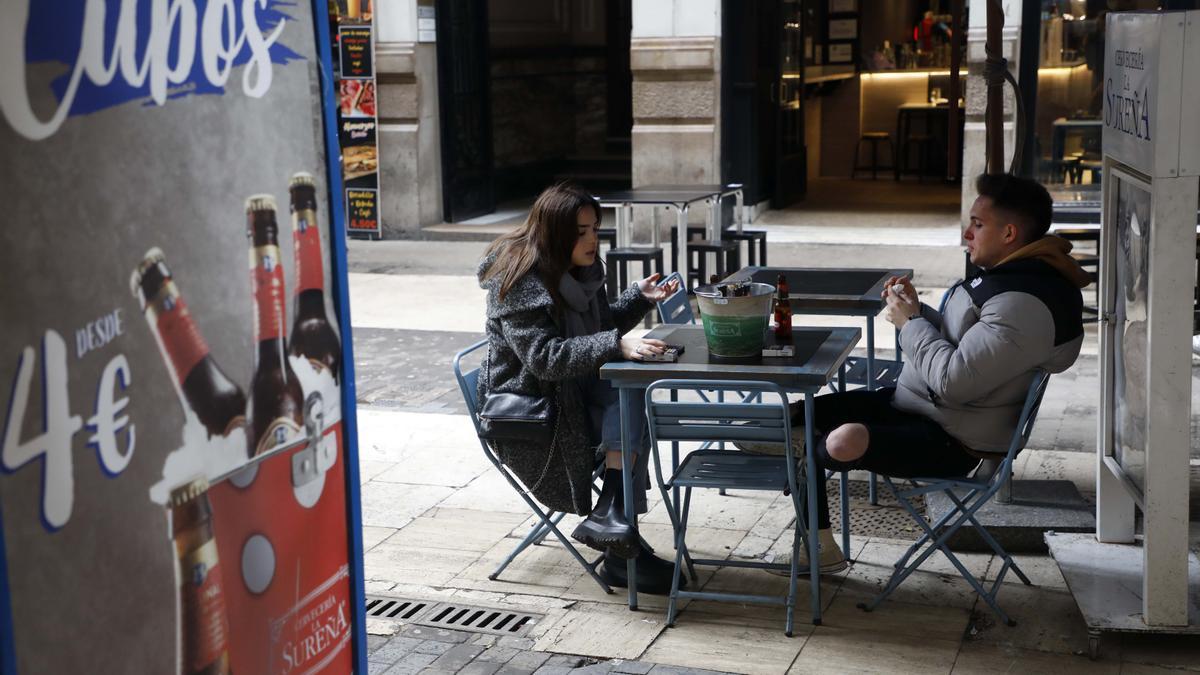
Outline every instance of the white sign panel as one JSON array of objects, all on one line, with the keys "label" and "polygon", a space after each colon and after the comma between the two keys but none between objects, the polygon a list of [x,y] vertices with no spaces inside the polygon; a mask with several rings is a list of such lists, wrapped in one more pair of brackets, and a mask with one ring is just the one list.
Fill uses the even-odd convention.
[{"label": "white sign panel", "polygon": [[1108,14],[1104,77],[1103,146],[1105,153],[1151,177],[1171,177],[1179,175],[1181,138],[1180,133],[1180,113],[1183,84],[1183,41],[1186,12],[1132,12]]},{"label": "white sign panel", "polygon": [[1200,11],[1191,11],[1186,13],[1186,21],[1184,45],[1184,77],[1181,134],[1180,176],[1200,176],[1200,124],[1195,121],[1200,112]]}]

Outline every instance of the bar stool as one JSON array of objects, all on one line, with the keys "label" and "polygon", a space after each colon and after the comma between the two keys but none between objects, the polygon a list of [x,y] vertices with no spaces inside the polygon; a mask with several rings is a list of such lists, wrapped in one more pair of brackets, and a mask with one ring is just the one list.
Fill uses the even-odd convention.
[{"label": "bar stool", "polygon": [[615,300],[619,292],[627,288],[632,281],[629,277],[628,265],[639,260],[642,264],[643,279],[651,275],[651,263],[654,262],[654,271],[663,274],[664,270],[663,251],[661,247],[637,246],[622,248],[611,248],[606,255],[607,285],[609,300]]},{"label": "bar stool", "polygon": [[931,166],[931,156],[937,141],[931,134],[910,134],[905,140],[902,151],[902,157],[904,166],[903,170],[907,171],[911,146],[916,144],[917,150],[918,179],[921,183]]},{"label": "bar stool", "polygon": [[747,265],[752,266],[767,266],[767,232],[763,230],[743,230],[739,233],[733,227],[724,231],[722,236],[728,240],[747,243]]},{"label": "bar stool", "polygon": [[603,227],[598,230],[597,235],[599,242],[607,242],[609,249],[616,248],[616,239],[617,237],[615,228],[603,228]]},{"label": "bar stool", "polygon": [[[722,238],[734,241],[747,243],[747,264],[752,266],[756,265],[767,266],[767,232],[763,230],[751,230],[743,229],[740,234],[735,227],[730,226],[722,231]],[[689,241],[703,239],[707,229],[702,226],[689,226],[687,229]],[[672,261],[676,260],[674,249],[678,229],[672,225],[671,232]],[[757,251],[754,249],[757,244]]]},{"label": "bar stool", "polygon": [[[873,180],[877,178],[878,169],[892,170],[894,166],[881,166],[878,162],[878,147],[880,143],[886,141],[888,145],[892,165],[896,163],[895,147],[888,132],[864,132],[856,144],[854,164],[851,177],[854,178],[859,171],[871,170]],[[871,146],[871,162],[869,166],[859,164],[860,151],[863,141],[869,142]]]},{"label": "bar stool", "polygon": [[[670,228],[669,244],[670,248],[670,258],[674,269],[680,269],[678,262],[677,239],[678,227],[673,225]],[[706,234],[706,227],[702,225],[687,225],[687,237],[688,241],[704,239]]]},{"label": "bar stool", "polygon": [[725,240],[718,241],[704,240],[694,240],[688,242],[687,251],[687,277],[689,281],[688,287],[693,289],[697,286],[709,283],[707,265],[707,253],[714,253],[716,258],[716,267],[714,271],[719,279],[723,279],[730,273],[740,268],[740,246],[737,241]]}]

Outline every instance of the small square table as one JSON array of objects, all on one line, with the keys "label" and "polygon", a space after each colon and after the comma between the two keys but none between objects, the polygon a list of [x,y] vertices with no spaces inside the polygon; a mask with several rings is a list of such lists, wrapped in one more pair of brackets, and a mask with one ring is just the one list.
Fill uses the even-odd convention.
[{"label": "small square table", "polygon": [[889,277],[913,276],[913,269],[815,268],[746,267],[729,276],[726,280],[749,280],[774,286],[779,275],[783,274],[787,280],[792,311],[797,314],[853,316],[866,317],[867,357],[867,385],[869,390],[875,389],[874,376],[875,349],[873,320],[886,305],[881,294]]},{"label": "small square table", "polygon": [[[741,212],[743,189],[741,184],[720,185],[716,184],[699,185],[656,185],[594,194],[602,208],[614,208],[616,212],[616,247],[629,247],[632,243],[632,205],[664,206],[676,209],[677,232],[676,241],[672,242],[672,268],[686,278],[685,263],[681,265],[680,256],[686,257],[688,212],[692,205],[703,202],[709,207],[706,230],[710,240],[719,241],[721,237],[721,228],[719,204],[725,197],[732,196],[736,198],[735,220],[737,231],[741,231]],[[660,247],[661,237],[658,227],[653,227],[651,233],[651,247]]]},{"label": "small square table", "polygon": [[[795,353],[790,357],[763,357],[754,363],[728,363],[710,359],[702,326],[663,324],[650,331],[646,337],[684,345],[684,352],[676,363],[651,363],[635,361],[616,361],[603,364],[599,377],[610,381],[619,391],[621,415],[622,467],[633,467],[629,422],[626,413],[631,390],[644,389],[659,379],[732,380],[771,381],[791,393],[804,395],[806,452],[808,491],[809,561],[818,561],[816,491],[823,486],[824,480],[818,481],[813,446],[813,396],[832,379],[861,337],[859,328],[818,328],[794,327],[792,342]],[[819,564],[809,564],[813,623],[820,622]],[[623,470],[625,508],[629,522],[636,528],[632,470]],[[637,609],[636,561],[632,559],[627,562],[629,609]]]}]

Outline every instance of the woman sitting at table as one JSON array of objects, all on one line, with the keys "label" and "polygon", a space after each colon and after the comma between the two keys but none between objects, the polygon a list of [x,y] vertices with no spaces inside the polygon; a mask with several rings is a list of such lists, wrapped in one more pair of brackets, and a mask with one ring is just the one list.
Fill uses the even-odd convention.
[{"label": "woman sitting at table", "polygon": [[[602,364],[622,358],[640,361],[645,355],[662,353],[666,345],[660,340],[624,337],[656,303],[674,293],[678,284],[657,285],[658,273],[636,283],[608,303],[603,266],[597,254],[601,209],[588,192],[573,184],[559,184],[542,191],[523,226],[497,239],[487,250],[476,274],[487,293],[486,328],[489,351],[479,384],[481,401],[494,392],[512,392],[550,399],[556,412],[550,444],[527,441],[491,442],[503,462],[516,474],[536,499],[552,510],[588,515],[573,532],[573,538],[606,554],[599,575],[612,586],[626,586],[625,559],[638,557],[638,591],[665,594],[671,587],[673,564],[651,555],[624,514],[619,393],[597,375]],[[643,395],[633,395],[627,412],[633,441],[635,502],[638,513],[646,512],[648,438]],[[591,486],[593,471],[601,456],[606,463],[602,490],[593,508]]]}]

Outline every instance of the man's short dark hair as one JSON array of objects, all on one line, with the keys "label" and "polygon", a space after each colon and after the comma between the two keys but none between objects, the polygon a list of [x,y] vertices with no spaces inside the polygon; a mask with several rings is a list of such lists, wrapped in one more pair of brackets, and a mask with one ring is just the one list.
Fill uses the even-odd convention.
[{"label": "man's short dark hair", "polygon": [[981,174],[976,181],[976,188],[979,195],[990,197],[993,208],[1004,212],[1015,220],[1022,232],[1025,243],[1030,243],[1039,239],[1047,233],[1051,224],[1052,216],[1052,200],[1047,190],[1036,181],[1008,174]]}]

